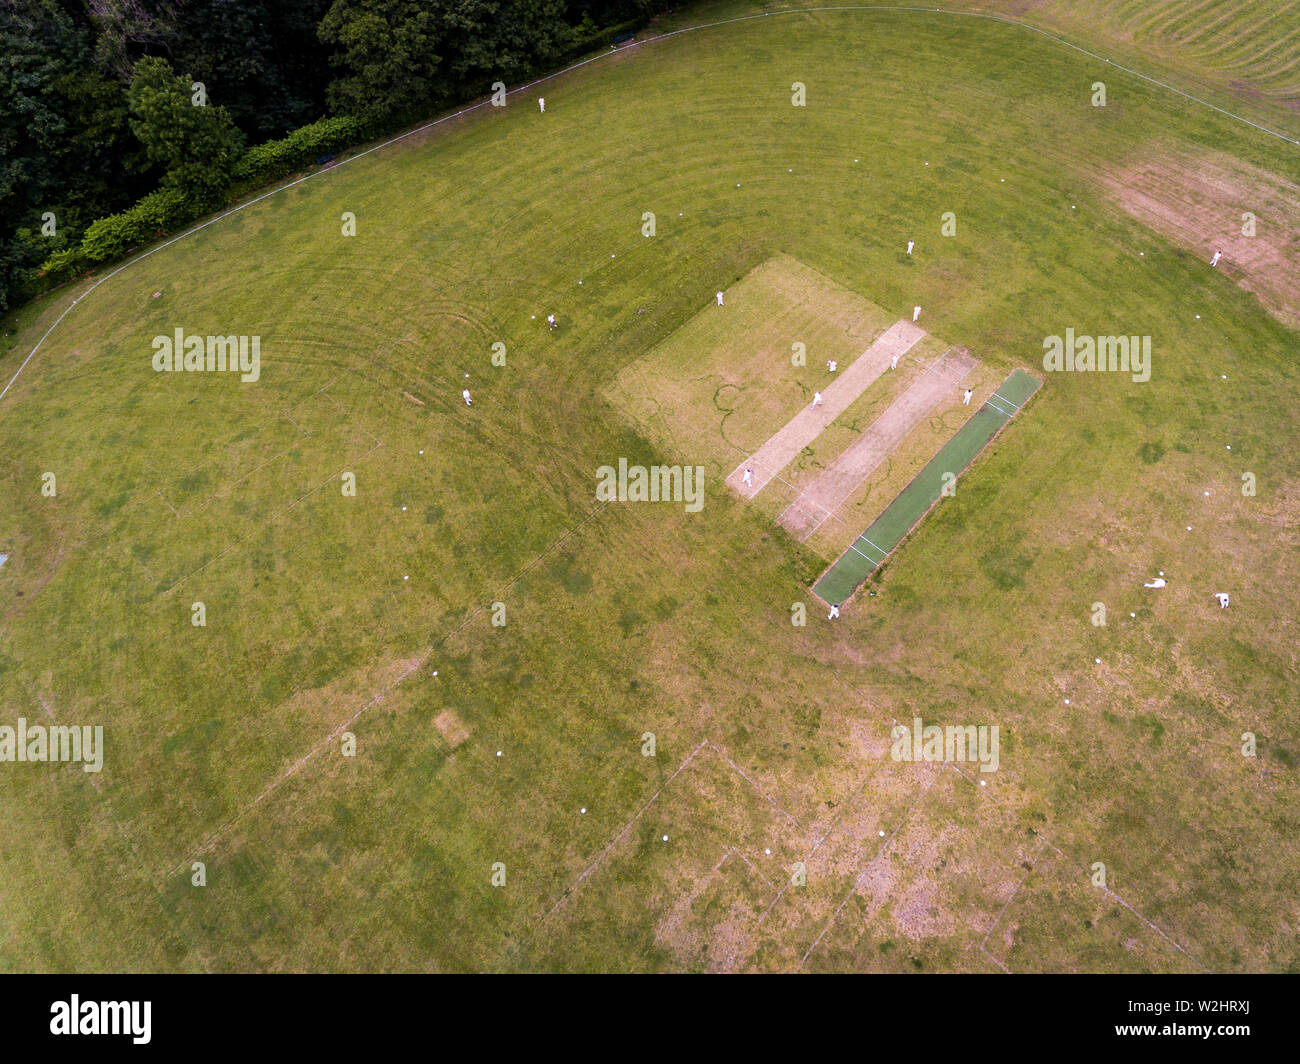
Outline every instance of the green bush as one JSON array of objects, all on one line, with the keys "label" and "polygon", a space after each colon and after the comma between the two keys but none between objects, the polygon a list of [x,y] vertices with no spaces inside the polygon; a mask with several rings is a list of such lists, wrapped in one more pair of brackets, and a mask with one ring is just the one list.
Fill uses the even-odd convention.
[{"label": "green bush", "polygon": [[323,119],[299,128],[283,138],[259,144],[247,150],[234,166],[233,179],[241,187],[256,187],[278,179],[312,162],[318,157],[336,152],[364,140],[365,129],[361,121],[347,114]]},{"label": "green bush", "polygon": [[40,280],[39,288],[46,288],[63,282],[82,273],[90,267],[91,262],[80,247],[67,247],[54,252],[48,256],[38,269],[37,273]]},{"label": "green bush", "polygon": [[96,220],[86,229],[80,249],[89,263],[100,263],[120,256],[131,248],[146,242],[197,217],[207,206],[177,189],[165,186],[144,197],[136,204],[125,211]]}]

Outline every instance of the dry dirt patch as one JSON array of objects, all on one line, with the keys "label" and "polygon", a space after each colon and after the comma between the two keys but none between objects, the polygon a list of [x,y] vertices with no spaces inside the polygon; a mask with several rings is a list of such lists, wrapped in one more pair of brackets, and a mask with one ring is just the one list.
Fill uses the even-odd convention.
[{"label": "dry dirt patch", "polygon": [[[1207,266],[1215,251],[1224,253],[1217,267],[1256,296],[1269,311],[1289,325],[1300,326],[1300,184],[1218,153],[1194,156],[1169,154],[1130,162],[1117,170],[1095,174],[1126,212],[1160,234],[1204,257]],[[1246,213],[1254,216],[1254,236],[1244,233]]]},{"label": "dry dirt patch", "polygon": [[453,751],[457,748],[470,736],[470,730],[452,710],[448,709],[443,711],[434,718],[433,723],[435,727]]}]

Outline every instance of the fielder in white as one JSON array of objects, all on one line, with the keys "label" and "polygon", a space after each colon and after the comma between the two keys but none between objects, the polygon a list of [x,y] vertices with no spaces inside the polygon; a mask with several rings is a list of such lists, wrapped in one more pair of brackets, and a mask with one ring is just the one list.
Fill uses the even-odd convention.
[{"label": "fielder in white", "polygon": [[1229,595],[1225,593],[1216,593],[1215,596],[1221,608],[1227,608],[1229,604]]},{"label": "fielder in white", "polygon": [[834,360],[828,360],[827,367],[829,372],[836,372],[837,368],[837,362]]},{"label": "fielder in white", "polygon": [[1216,266],[1221,257],[1221,251],[1216,251],[1213,256],[1210,264],[1212,268]]},{"label": "fielder in white", "polygon": [[918,320],[921,309],[922,308],[918,305],[914,307],[913,321],[915,322]]},{"label": "fielder in white", "polygon": [[539,109],[541,113],[545,113],[545,101],[543,97],[539,97],[538,101],[539,105]]},{"label": "fielder in white", "polygon": [[890,370],[896,370],[900,356],[898,353],[895,353],[891,359]]},{"label": "fielder in white", "polygon": [[1163,588],[1167,582],[1163,577],[1157,577],[1152,582],[1146,583],[1142,586],[1149,588]]},{"label": "fielder in white", "polygon": [[909,240],[907,246],[907,253],[909,256],[913,253],[914,241]]},{"label": "fielder in white", "polygon": [[815,391],[812,403],[812,407],[814,408],[818,406],[822,403],[822,395],[820,391]]},{"label": "fielder in white", "polygon": [[716,293],[716,301],[718,306],[720,307],[724,305],[724,294],[721,290]]},{"label": "fielder in white", "polygon": [[973,394],[973,389],[967,388],[964,393],[963,405],[969,405]]},{"label": "fielder in white", "polygon": [[839,604],[833,604],[830,608],[830,612],[827,619],[837,619],[839,616]]},{"label": "fielder in white", "polygon": [[470,393],[467,387],[462,391],[462,395],[466,405],[468,406],[472,405],[472,401]]}]

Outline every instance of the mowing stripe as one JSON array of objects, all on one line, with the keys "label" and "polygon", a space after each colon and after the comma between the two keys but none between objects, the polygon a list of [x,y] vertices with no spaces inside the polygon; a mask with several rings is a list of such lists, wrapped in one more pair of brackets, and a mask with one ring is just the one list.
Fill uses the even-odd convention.
[{"label": "mowing stripe", "polygon": [[[1032,32],[1074,51],[1111,65],[1117,69],[1290,144],[1300,145],[1299,140],[1250,120],[1140,72],[1112,61],[1056,35],[1025,22],[992,14],[901,5],[845,5],[791,9],[738,17],[682,28],[630,43],[623,49],[600,53],[510,90],[519,93],[625,50],[650,44],[683,34],[767,17],[832,12],[906,12],[976,18],[1012,26]],[[331,170],[319,170],[275,188],[233,207],[126,261],[91,285],[70,303],[42,336],[0,392],[1,401],[44,342],[79,301],[123,270],[154,253],[270,196],[327,173],[385,147],[463,115],[490,105],[489,98],[433,120],[338,161]]]},{"label": "mowing stripe", "polygon": [[[850,549],[832,564],[813,586],[812,592],[828,603],[844,603],[941,498],[947,475],[962,472],[1012,418],[1010,414],[987,401],[953,436],[864,532]],[[1021,404],[1042,383],[1020,370],[1015,370],[996,395],[1004,389],[1021,398]],[[882,558],[874,561],[855,546],[864,540],[882,553]]]}]

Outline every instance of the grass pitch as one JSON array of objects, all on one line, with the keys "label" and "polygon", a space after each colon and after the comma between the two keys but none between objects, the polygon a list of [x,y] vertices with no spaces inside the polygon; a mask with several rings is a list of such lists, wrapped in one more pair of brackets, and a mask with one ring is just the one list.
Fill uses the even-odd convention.
[{"label": "grass pitch", "polygon": [[[1022,28],[928,11],[821,11],[767,16],[748,4],[716,3],[676,19],[762,16],[623,50],[547,84],[547,114],[517,98],[327,170],[134,263],[70,310],[0,405],[0,695],[7,718],[105,725],[106,767],[0,765],[0,970],[978,969],[1295,969],[1296,714],[1300,488],[1294,332],[1236,283],[1123,211],[1097,169],[1210,151],[1272,176],[1294,172],[1293,146]],[[974,351],[997,381],[1064,329],[1154,336],[1153,378],[1054,374],[1008,446],[993,449],[884,575],[871,605],[826,625],[804,590],[836,552],[792,541],[762,509],[709,489],[705,508],[594,503],[596,468],[614,459],[678,462],[676,444],[601,398],[740,279],[783,254],[879,309],[924,305],[927,330]],[[1001,725],[1002,765],[986,789],[951,768],[892,762],[890,726],[920,706],[927,721]],[[262,336],[261,381],[152,373],[150,341],[173,330]],[[733,461],[716,409],[683,392],[669,426],[686,448]],[[8,323],[0,369],[7,381],[77,289],[34,304]],[[778,374],[752,393],[756,441],[803,401],[800,380]],[[823,366],[840,325],[807,308],[809,366]],[[788,328],[750,354],[790,365]],[[682,368],[722,350],[722,333],[680,352]],[[660,378],[666,394],[720,366]],[[1105,76],[1109,107],[1090,107],[1088,86]],[[1089,886],[1094,861],[1107,863],[1110,894]],[[1170,580],[1157,597],[1140,586],[1158,569]],[[793,81],[808,84],[807,107],[791,107]],[[341,212],[356,213],[357,236],[340,236]],[[1243,732],[1258,736],[1258,757],[1241,756]],[[807,884],[784,887],[802,860]]]},{"label": "grass pitch", "polygon": [[[727,288],[725,307],[716,307],[712,301],[648,354],[620,372],[609,391],[610,398],[647,436],[684,461],[706,464],[711,472],[729,473],[738,461],[753,453],[794,416],[809,407],[815,391],[824,390],[837,379],[826,366],[833,359],[843,371],[899,318],[787,255],[776,255]],[[842,437],[815,441],[808,451],[822,456],[848,441]]]},{"label": "grass pitch", "polygon": [[872,524],[851,544],[849,548],[813,586],[813,592],[827,602],[840,603],[850,598],[866,577],[878,567],[928,512],[950,486],[955,493],[956,479],[1039,387],[1041,382],[1017,369],[954,435]]}]

